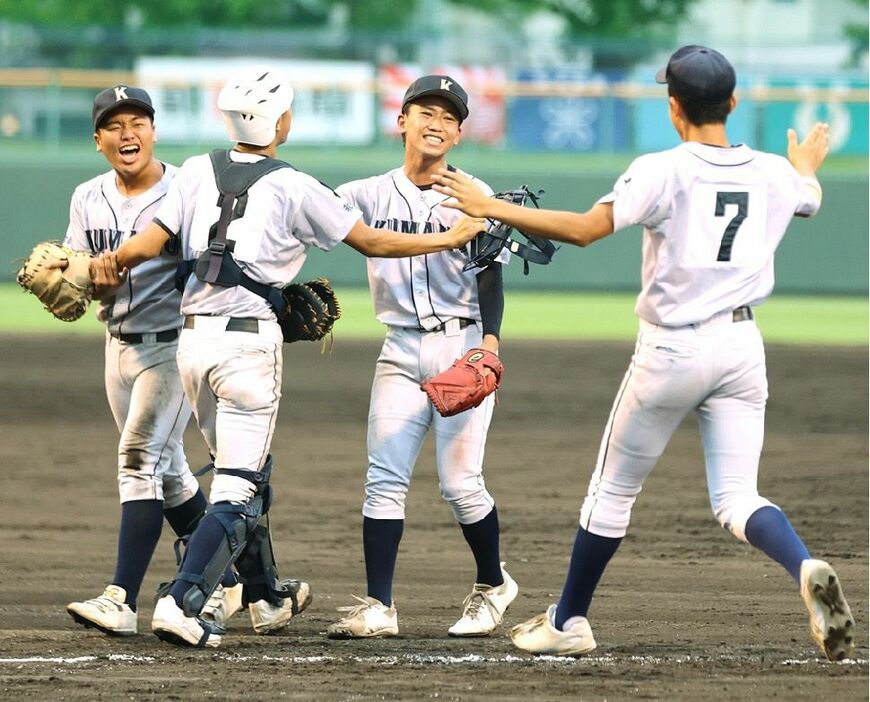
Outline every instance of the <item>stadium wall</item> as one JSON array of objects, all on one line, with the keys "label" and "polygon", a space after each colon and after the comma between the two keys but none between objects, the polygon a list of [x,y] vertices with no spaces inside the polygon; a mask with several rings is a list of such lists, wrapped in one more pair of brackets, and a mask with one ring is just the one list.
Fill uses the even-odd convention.
[{"label": "stadium wall", "polygon": [[[868,176],[823,176],[824,204],[820,216],[806,220],[796,219],[779,251],[776,264],[777,290],[788,294],[866,295],[868,290]],[[18,262],[38,240],[62,238],[66,227],[70,194],[76,185],[100,172],[80,165],[47,164],[36,158],[32,164],[0,164],[0,207],[5,214],[5,236],[9,258],[0,275],[5,282],[13,279]],[[532,266],[529,276],[523,275],[522,265],[509,265],[505,280],[518,289],[607,290],[635,291],[638,287],[641,249],[639,228],[633,228],[603,240],[585,250],[567,246],[561,247],[550,266]],[[557,209],[585,209],[610,188],[617,175],[555,175],[527,177],[522,165],[531,155],[517,155],[517,170],[512,173],[476,168],[475,173],[497,190],[513,188],[529,180],[532,187],[547,190],[542,206]],[[328,275],[337,285],[366,285],[365,259],[345,245],[329,254],[313,250],[301,275]],[[321,168],[315,175],[330,186],[372,174],[364,163],[358,168]]]}]

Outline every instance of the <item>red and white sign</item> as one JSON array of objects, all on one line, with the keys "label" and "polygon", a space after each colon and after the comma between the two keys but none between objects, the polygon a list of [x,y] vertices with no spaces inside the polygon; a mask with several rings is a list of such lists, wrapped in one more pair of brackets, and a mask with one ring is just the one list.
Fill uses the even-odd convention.
[{"label": "red and white sign", "polygon": [[387,64],[380,67],[378,73],[378,84],[380,96],[380,120],[381,130],[384,135],[398,137],[397,118],[401,111],[402,100],[409,85],[420,76],[430,74],[447,75],[454,79],[465,89],[469,96],[469,116],[462,126],[463,139],[493,145],[503,142],[505,131],[505,106],[504,89],[507,78],[503,69],[496,67],[443,65],[430,67],[425,70],[414,64]]}]

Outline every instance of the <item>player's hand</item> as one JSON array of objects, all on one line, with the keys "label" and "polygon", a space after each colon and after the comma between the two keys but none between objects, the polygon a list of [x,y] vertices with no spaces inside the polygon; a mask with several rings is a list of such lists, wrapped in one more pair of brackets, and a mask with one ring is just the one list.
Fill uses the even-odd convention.
[{"label": "player's hand", "polygon": [[484,219],[465,216],[460,219],[454,226],[445,233],[451,242],[452,248],[459,249],[463,247],[478,234],[486,230],[486,222]]},{"label": "player's hand", "polygon": [[800,175],[813,176],[825,159],[829,151],[829,124],[818,122],[813,127],[804,140],[798,144],[796,131],[789,128],[787,132],[788,146],[787,154],[790,161]]},{"label": "player's hand", "polygon": [[442,168],[436,173],[433,187],[436,191],[453,198],[443,203],[444,206],[460,210],[471,217],[484,217],[491,216],[490,210],[493,200],[489,197],[468,177],[460,173]]},{"label": "player's hand", "polygon": [[127,269],[119,270],[115,252],[105,252],[101,256],[93,258],[90,263],[89,273],[94,284],[94,297],[100,299],[112,296],[126,280],[128,273]]}]

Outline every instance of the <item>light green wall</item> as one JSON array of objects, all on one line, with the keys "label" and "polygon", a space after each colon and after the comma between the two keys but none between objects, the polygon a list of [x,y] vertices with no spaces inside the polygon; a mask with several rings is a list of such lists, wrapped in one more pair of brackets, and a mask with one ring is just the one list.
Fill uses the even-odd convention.
[{"label": "light green wall", "polygon": [[[782,293],[867,294],[868,284],[868,180],[866,174],[858,176],[836,175],[827,177],[821,172],[825,192],[823,210],[815,219],[795,220],[777,255],[777,290]],[[103,165],[96,160],[93,167],[69,164],[46,163],[37,156],[32,163],[0,164],[0,203],[4,217],[4,233],[8,262],[0,271],[0,280],[11,280],[17,267],[15,260],[25,256],[36,241],[52,238],[62,239],[66,227],[69,197],[77,184],[97,174]],[[584,250],[564,245],[548,267],[532,266],[530,276],[523,276],[521,264],[510,266],[505,279],[517,289],[637,290],[639,284],[640,262],[640,230],[635,228],[618,233]],[[547,208],[584,210],[609,189],[618,173],[610,175],[523,175],[533,171],[534,156],[517,154],[515,171],[488,170],[479,164],[474,172],[496,190],[514,188],[524,183],[547,190],[541,205]],[[362,256],[343,245],[329,255],[313,250],[302,274],[329,275],[337,284],[365,283],[365,266]],[[311,173],[332,186],[356,178],[372,175],[371,168],[364,163],[359,167],[323,167]]]}]

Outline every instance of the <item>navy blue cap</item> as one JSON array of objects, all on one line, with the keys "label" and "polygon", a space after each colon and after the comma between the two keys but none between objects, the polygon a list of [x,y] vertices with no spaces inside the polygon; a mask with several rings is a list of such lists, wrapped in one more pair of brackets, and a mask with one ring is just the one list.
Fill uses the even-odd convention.
[{"label": "navy blue cap", "polygon": [[150,97],[146,91],[140,88],[123,85],[118,85],[102,91],[96,96],[93,105],[92,114],[94,129],[98,129],[106,116],[116,109],[126,105],[136,106],[144,110],[153,118],[155,111]]},{"label": "navy blue cap", "polygon": [[467,104],[468,98],[466,91],[455,80],[448,76],[438,75],[428,75],[417,79],[408,88],[403,99],[402,110],[410,103],[422,97],[432,95],[439,96],[445,99],[455,107],[461,120],[466,119],[469,113]]},{"label": "navy blue cap", "polygon": [[736,84],[736,76],[733,66],[721,53],[706,47],[695,45],[689,45],[680,48],[672,54],[666,67],[657,73],[656,78],[657,83],[667,83],[676,95],[703,104],[716,104],[726,102],[733,94]]}]

